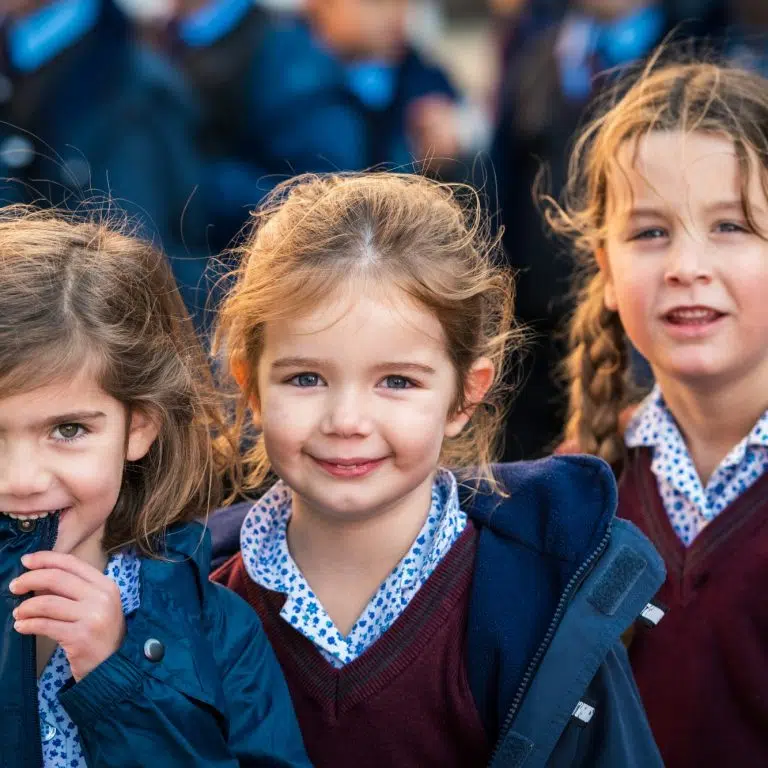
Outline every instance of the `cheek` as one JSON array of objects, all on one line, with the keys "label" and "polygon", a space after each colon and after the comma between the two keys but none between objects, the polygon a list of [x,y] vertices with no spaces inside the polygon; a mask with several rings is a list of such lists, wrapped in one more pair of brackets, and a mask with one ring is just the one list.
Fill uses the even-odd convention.
[{"label": "cheek", "polygon": [[102,452],[97,455],[82,457],[80,461],[72,462],[67,473],[68,481],[72,491],[82,502],[102,503],[107,504],[111,507],[116,503],[122,484],[124,464],[122,454],[111,452]]},{"label": "cheek", "polygon": [[656,292],[646,275],[634,274],[625,274],[623,278],[614,281],[615,296],[619,314],[623,326],[632,343],[642,351],[645,341],[649,335],[649,327],[653,312],[653,303]]},{"label": "cheek", "polygon": [[441,450],[446,422],[447,405],[440,401],[411,402],[408,407],[393,408],[389,417],[384,420],[381,428],[388,440],[397,447],[397,452],[403,457],[414,457],[426,456],[436,460]]},{"label": "cheek", "polygon": [[306,438],[315,426],[317,419],[317,404],[311,402],[313,398],[300,396],[287,398],[273,395],[267,392],[262,402],[261,425],[268,451],[284,449]]}]

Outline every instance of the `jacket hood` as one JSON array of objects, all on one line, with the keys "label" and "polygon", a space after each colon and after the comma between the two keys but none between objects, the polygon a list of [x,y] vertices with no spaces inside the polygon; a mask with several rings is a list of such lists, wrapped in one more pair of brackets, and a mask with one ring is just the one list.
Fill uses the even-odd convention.
[{"label": "jacket hood", "polygon": [[488,528],[496,535],[535,550],[542,554],[578,565],[593,551],[610,526],[617,506],[616,484],[610,467],[603,460],[588,456],[556,456],[537,461],[494,465],[493,474],[506,496],[491,493],[485,483],[473,486],[468,484],[461,485],[462,507],[478,526]]}]

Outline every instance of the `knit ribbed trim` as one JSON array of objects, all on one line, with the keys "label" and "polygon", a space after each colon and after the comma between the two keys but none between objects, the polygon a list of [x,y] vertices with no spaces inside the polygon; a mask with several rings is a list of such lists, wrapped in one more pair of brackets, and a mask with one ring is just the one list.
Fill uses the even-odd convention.
[{"label": "knit ribbed trim", "polygon": [[710,523],[703,529],[688,547],[682,543],[673,528],[658,490],[656,479],[651,470],[651,456],[649,450],[642,448],[633,451],[627,469],[628,478],[632,479],[638,491],[642,513],[648,525],[652,540],[662,555],[669,569],[674,569],[679,574],[699,571],[705,568],[709,559],[723,546],[741,534],[751,536],[754,528],[762,526],[768,519],[756,513],[768,502],[768,473],[765,474],[729,505]]},{"label": "knit ribbed trim", "polygon": [[413,662],[450,615],[471,584],[477,536],[475,527],[469,524],[451,549],[390,629],[359,657],[338,670],[323,658],[310,640],[292,628],[279,614],[285,596],[265,589],[254,583],[245,572],[247,600],[253,605],[262,604],[278,637],[276,642],[287,654],[310,691],[338,715],[384,688]]}]

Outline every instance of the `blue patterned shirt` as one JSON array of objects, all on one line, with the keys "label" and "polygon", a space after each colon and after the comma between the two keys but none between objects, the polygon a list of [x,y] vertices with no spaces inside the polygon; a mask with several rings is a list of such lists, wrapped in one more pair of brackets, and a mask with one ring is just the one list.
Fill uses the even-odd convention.
[{"label": "blue patterned shirt", "polygon": [[634,415],[626,431],[625,439],[628,447],[648,446],[653,450],[652,468],[663,504],[673,528],[683,543],[688,547],[703,528],[759,479],[768,469],[768,411],[763,414],[746,437],[733,447],[715,470],[704,487],[688,451],[683,437],[657,385]]},{"label": "blue patterned shirt", "polygon": [[406,554],[378,589],[346,637],[341,634],[312,590],[290,554],[286,535],[292,507],[292,492],[281,480],[248,512],[241,530],[241,549],[246,570],[253,581],[267,589],[285,594],[287,598],[281,610],[281,617],[313,642],[325,659],[335,667],[340,668],[357,658],[390,628],[456,541],[467,525],[467,518],[460,508],[456,480],[451,472],[440,470],[433,485],[431,508],[422,529]]},{"label": "blue patterned shirt", "polygon": [[[44,768],[87,768],[77,728],[59,702],[58,692],[72,677],[68,660],[61,647],[57,646],[38,681],[38,709],[40,718]],[[123,613],[127,616],[136,610],[140,603],[139,576],[141,559],[131,554],[124,553],[110,556],[105,574],[117,583],[120,591]]]}]

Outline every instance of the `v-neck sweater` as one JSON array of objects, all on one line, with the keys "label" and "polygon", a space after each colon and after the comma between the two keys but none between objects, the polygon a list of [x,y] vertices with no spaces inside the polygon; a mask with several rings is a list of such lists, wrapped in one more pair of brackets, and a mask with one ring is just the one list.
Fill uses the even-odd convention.
[{"label": "v-neck sweater", "polygon": [[713,765],[768,765],[768,530],[768,475],[764,475],[708,524],[687,548],[678,537],[665,510],[651,467],[651,452],[644,447],[632,451],[620,485],[618,515],[635,523],[650,539],[666,562],[667,578],[657,597],[669,610],[659,626],[637,632],[630,647],[630,660],[655,738],[668,768]]},{"label": "v-neck sweater", "polygon": [[358,658],[341,668],[333,668],[310,640],[282,619],[279,613],[286,596],[264,588],[250,579],[239,552],[212,576],[245,598],[258,613],[286,677],[309,757],[314,765],[342,768],[439,765],[444,767],[469,768],[486,765],[490,756],[490,746],[468,683],[465,658],[467,620],[477,534],[474,526],[468,526],[394,624]]}]

